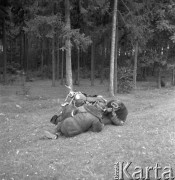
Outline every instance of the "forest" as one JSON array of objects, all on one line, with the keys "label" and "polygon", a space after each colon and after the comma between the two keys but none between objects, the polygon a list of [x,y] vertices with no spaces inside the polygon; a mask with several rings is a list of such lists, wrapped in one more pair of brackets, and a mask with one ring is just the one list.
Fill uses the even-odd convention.
[{"label": "forest", "polygon": [[165,71],[169,73],[171,78],[171,84],[174,85],[174,61],[175,3],[171,0],[149,0],[145,1],[129,0],[121,0],[117,1],[109,0],[92,0],[88,1],[80,0],[51,0],[21,0],[17,1],[13,0],[1,0],[0,5],[0,19],[1,27],[0,31],[1,43],[1,61],[0,66],[1,78],[1,82],[8,83],[10,74],[17,70],[21,70],[26,74],[26,79],[30,80],[32,76],[52,79],[52,86],[55,86],[55,81],[60,81],[61,85],[65,83],[71,86],[80,84],[80,78],[89,78],[93,87],[95,78],[99,78],[102,84],[104,79],[110,79],[109,88],[111,96],[118,92],[125,92],[137,87],[137,80],[145,81],[148,76],[152,76],[157,77],[157,87],[161,89],[161,80],[163,85],[165,84],[162,79],[162,72]]}]

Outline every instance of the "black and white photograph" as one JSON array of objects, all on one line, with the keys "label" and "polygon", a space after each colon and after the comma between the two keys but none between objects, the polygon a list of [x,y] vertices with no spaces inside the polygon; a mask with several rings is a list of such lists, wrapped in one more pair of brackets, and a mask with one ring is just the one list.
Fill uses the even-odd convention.
[{"label": "black and white photograph", "polygon": [[0,180],[175,180],[175,175],[175,45],[175,0],[0,0]]}]

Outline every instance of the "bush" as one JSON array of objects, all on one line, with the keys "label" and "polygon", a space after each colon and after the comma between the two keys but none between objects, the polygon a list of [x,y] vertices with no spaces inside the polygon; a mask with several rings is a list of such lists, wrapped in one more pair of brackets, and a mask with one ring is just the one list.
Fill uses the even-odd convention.
[{"label": "bush", "polygon": [[12,63],[7,63],[7,73],[12,74],[17,74],[17,73],[21,68],[19,63],[11,62]]},{"label": "bush", "polygon": [[80,68],[80,78],[81,78],[85,79],[90,78],[90,70],[87,69],[89,68],[83,67],[85,68]]},{"label": "bush", "polygon": [[52,77],[52,66],[46,66],[46,64],[43,68],[42,72],[42,76],[45,78],[47,78],[51,79]]},{"label": "bush", "polygon": [[47,79],[47,78],[51,79],[52,77],[52,67],[50,66],[44,65],[43,69],[39,68],[38,71],[32,72],[30,73],[29,77],[35,77],[33,78],[39,77],[37,78]]},{"label": "bush", "polygon": [[118,92],[121,93],[126,93],[130,92],[133,88],[133,72],[130,68],[124,67],[120,68],[118,70]]}]

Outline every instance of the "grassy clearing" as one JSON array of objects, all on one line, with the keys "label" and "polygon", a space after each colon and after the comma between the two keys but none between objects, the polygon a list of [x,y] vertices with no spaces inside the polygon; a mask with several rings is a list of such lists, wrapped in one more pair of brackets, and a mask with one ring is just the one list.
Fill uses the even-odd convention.
[{"label": "grassy clearing", "polygon": [[[78,179],[95,180],[106,180],[113,179],[114,173],[114,163],[120,161],[129,161],[133,163],[130,169],[132,173],[135,166],[140,166],[144,168],[147,166],[155,166],[156,163],[163,167],[170,164],[175,171],[174,161],[175,155],[175,92],[173,88],[158,90],[153,87],[147,88],[140,88],[137,92],[124,95],[119,95],[116,97],[120,99],[128,106],[129,114],[126,124],[122,127],[106,126],[102,132],[98,133],[89,132],[70,138],[61,137],[56,140],[50,140],[44,139],[43,131],[48,130],[52,131],[54,127],[49,121],[53,114],[59,111],[59,106],[65,97],[67,92],[63,86],[51,87],[51,82],[47,81],[38,81],[29,84],[30,88],[30,96],[26,97],[15,95],[17,87],[13,86],[0,86],[0,90],[1,94],[0,99],[0,168],[0,179],[14,179],[25,180],[29,179],[36,180],[65,180],[70,179],[74,180]],[[109,100],[106,83],[101,85],[97,82],[95,87],[90,87],[87,82],[83,82],[81,86],[75,89],[83,91],[89,94],[100,94]],[[154,177],[154,173],[150,174]]]}]

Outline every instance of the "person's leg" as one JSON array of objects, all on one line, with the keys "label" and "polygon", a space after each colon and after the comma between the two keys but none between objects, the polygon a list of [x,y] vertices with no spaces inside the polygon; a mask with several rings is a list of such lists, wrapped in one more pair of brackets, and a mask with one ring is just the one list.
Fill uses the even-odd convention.
[{"label": "person's leg", "polygon": [[104,124],[100,122],[101,121],[97,118],[93,120],[92,125],[92,131],[94,132],[98,132],[102,131],[102,130],[104,126]]},{"label": "person's leg", "polygon": [[57,139],[59,135],[60,137],[61,133],[61,124],[63,123],[59,122],[57,125],[57,126],[53,133],[48,131],[45,131],[45,136],[50,139]]},{"label": "person's leg", "polygon": [[50,132],[48,131],[44,131],[45,135],[48,139],[57,139],[58,137],[58,135]]},{"label": "person's leg", "polygon": [[69,137],[71,137],[79,134],[82,133],[81,125],[80,127],[79,124],[78,125],[77,120],[72,117],[68,117],[70,118],[65,119],[61,127],[61,132],[64,136]]}]

